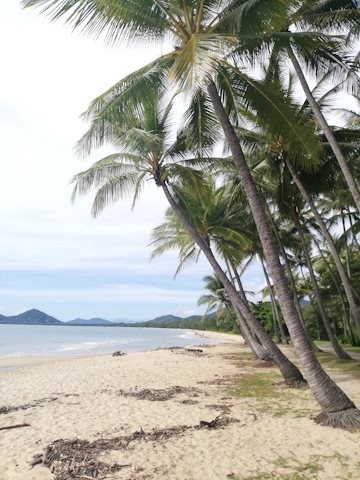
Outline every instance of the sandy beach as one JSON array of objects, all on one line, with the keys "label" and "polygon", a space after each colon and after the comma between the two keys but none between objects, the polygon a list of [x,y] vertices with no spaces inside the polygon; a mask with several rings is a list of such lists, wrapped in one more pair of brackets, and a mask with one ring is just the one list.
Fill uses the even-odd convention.
[{"label": "sandy beach", "polygon": [[[275,368],[251,359],[248,349],[230,335],[227,344],[193,347],[196,351],[180,348],[133,353],[117,357],[109,355],[81,358],[48,359],[30,363],[26,367],[0,372],[0,427],[26,423],[31,426],[8,430],[0,430],[0,480],[40,480],[82,478],[93,478],[85,475],[76,477],[64,473],[64,464],[70,472],[78,462],[98,464],[100,472],[97,478],[126,480],[139,479],[209,480],[216,479],[251,480],[360,479],[359,451],[360,433],[353,433],[317,426],[310,417],[319,411],[308,390],[293,391],[284,387]],[[42,453],[45,447],[62,438],[67,449],[61,461],[55,459],[51,464],[54,472],[42,464],[30,466],[34,456]],[[360,389],[359,374],[335,370],[330,373],[346,392],[360,405]],[[78,454],[71,439],[88,441],[78,443]]]}]

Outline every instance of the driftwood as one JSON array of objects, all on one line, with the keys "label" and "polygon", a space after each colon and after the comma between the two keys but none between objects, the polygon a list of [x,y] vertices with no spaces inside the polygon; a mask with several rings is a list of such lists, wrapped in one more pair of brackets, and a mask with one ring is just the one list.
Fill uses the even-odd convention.
[{"label": "driftwood", "polygon": [[220,415],[210,422],[202,421],[197,425],[184,425],[161,429],[154,429],[148,432],[144,431],[142,428],[128,436],[123,436],[112,438],[99,439],[93,442],[85,440],[58,440],[48,445],[44,450],[42,454],[35,455],[30,465],[33,467],[38,464],[42,464],[49,468],[54,475],[54,480],[104,479],[106,475],[117,472],[124,468],[131,467],[133,465],[125,464],[108,464],[97,459],[102,454],[111,450],[124,450],[137,443],[143,442],[163,442],[173,437],[182,435],[195,430],[223,428],[232,423],[238,422],[238,419],[228,418],[224,418]]},{"label": "driftwood", "polygon": [[25,427],[30,427],[31,425],[27,423],[22,423],[24,424],[19,424],[7,426],[6,426],[1,427],[0,425],[0,430],[7,430],[20,428]]}]

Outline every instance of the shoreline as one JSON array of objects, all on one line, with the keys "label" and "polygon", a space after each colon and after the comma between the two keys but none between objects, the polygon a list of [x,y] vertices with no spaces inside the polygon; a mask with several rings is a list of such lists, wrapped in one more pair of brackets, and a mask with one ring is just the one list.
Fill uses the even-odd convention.
[{"label": "shoreline", "polygon": [[[60,361],[64,361],[68,359],[77,359],[93,357],[111,356],[113,352],[94,352],[96,353],[81,354],[73,353],[75,354],[61,355],[39,355],[19,357],[12,357],[0,358],[0,373],[15,369],[27,367],[31,365],[37,365]],[[230,343],[245,343],[240,335],[227,334],[222,332],[205,331],[186,329],[181,329],[182,331],[194,333],[194,340],[198,337],[207,339],[220,340],[215,344]],[[138,352],[156,351],[163,348],[161,347],[156,347],[152,349],[135,350],[124,353],[128,354]],[[193,343],[186,344],[183,348],[188,348],[195,345],[200,347],[204,345]],[[163,347],[165,349],[171,347]]]}]

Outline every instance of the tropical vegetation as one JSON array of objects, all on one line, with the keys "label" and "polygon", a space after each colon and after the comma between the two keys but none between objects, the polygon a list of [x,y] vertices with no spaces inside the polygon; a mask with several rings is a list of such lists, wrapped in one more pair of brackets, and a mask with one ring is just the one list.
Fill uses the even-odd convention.
[{"label": "tropical vegetation", "polygon": [[[350,356],[340,344],[345,341],[357,346],[360,339],[360,296],[359,233],[360,217],[359,164],[360,134],[357,110],[342,111],[343,121],[334,126],[334,95],[351,96],[356,106],[359,93],[359,55],[355,47],[359,36],[360,14],[357,2],[350,0],[231,0],[224,1],[197,0],[22,0],[25,7],[39,6],[53,20],[62,19],[73,27],[114,44],[134,41],[171,42],[172,50],[122,79],[93,101],[84,115],[90,127],[78,144],[78,153],[86,155],[107,142],[114,146],[114,152],[75,177],[73,198],[96,190],[92,213],[97,216],[108,204],[132,193],[134,204],[149,178],[161,189],[170,207],[163,224],[153,234],[154,255],[161,254],[172,247],[179,251],[179,270],[203,254],[215,274],[206,279],[209,292],[200,302],[236,323],[253,352],[261,359],[273,358],[289,386],[304,385],[302,373],[284,354],[276,342],[292,342],[307,382],[321,408],[317,422],[335,427],[356,428],[360,426],[360,411],[324,370],[315,355],[314,332],[301,306],[301,299],[309,298],[317,324],[315,335],[328,337],[337,356],[346,360]],[[251,261],[259,261],[267,284],[262,293],[271,299],[272,326],[262,323],[242,284],[242,275]],[[179,128],[175,132],[171,119],[180,106],[185,105]],[[217,154],[222,144],[223,154]]]}]

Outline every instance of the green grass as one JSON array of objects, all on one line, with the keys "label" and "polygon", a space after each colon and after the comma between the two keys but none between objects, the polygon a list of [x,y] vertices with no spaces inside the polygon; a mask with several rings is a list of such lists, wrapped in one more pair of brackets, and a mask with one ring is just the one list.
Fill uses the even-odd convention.
[{"label": "green grass", "polygon": [[360,353],[360,346],[343,345],[342,345],[345,350],[352,352],[356,352]]},{"label": "green grass", "polygon": [[280,396],[283,390],[277,385],[275,383],[281,380],[281,376],[270,370],[264,372],[248,373],[239,377],[230,393],[233,396],[243,398],[265,398],[269,397],[276,398]]},{"label": "green grass", "polygon": [[325,368],[344,370],[351,373],[360,373],[360,362],[356,360],[346,360],[340,359],[329,353],[321,352],[322,353],[317,353],[317,357]]},{"label": "green grass", "polygon": [[[349,344],[341,344],[342,347],[346,350],[360,353],[360,346],[353,346]],[[319,346],[324,345],[322,344],[330,345],[330,342],[327,340],[315,340],[314,343]]]}]

